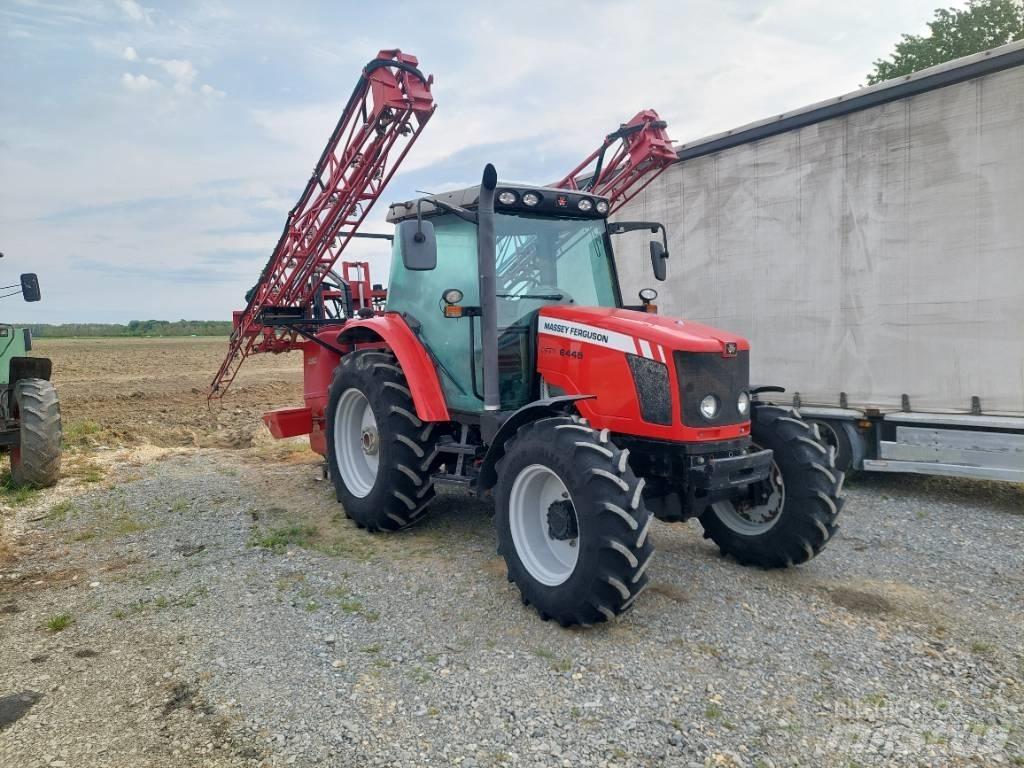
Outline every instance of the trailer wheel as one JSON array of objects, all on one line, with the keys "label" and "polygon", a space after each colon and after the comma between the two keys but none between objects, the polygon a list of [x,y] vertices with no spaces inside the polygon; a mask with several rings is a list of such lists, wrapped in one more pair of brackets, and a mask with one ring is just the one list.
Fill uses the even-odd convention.
[{"label": "trailer wheel", "polygon": [[564,626],[604,622],[629,609],[647,584],[646,572],[654,553],[649,533],[651,517],[642,500],[643,481],[636,478],[628,465],[628,451],[619,451],[608,439],[607,430],[597,432],[577,417],[551,417],[523,426],[506,446],[506,452],[498,464],[498,482],[495,490],[498,551],[505,559],[510,580],[518,585],[524,604],[533,605],[543,620],[554,619]]},{"label": "trailer wheel", "polygon": [[346,514],[360,526],[372,531],[401,529],[421,519],[435,492],[426,465],[432,452],[433,424],[418,419],[406,380],[393,353],[378,350],[354,351],[342,357],[330,388],[326,420],[327,461],[338,500],[343,504]]},{"label": "trailer wheel", "polygon": [[816,436],[812,427],[791,410],[766,405],[755,407],[752,425],[752,440],[755,446],[773,450],[773,464],[763,503],[734,500],[714,502],[700,517],[705,537],[713,540],[724,554],[732,555],[742,564],[773,568],[787,567],[810,560],[820,552],[837,529],[836,519],[843,503],[840,493],[844,475],[835,466],[832,452]]},{"label": "trailer wheel", "polygon": [[19,445],[11,448],[10,457],[12,483],[19,486],[47,487],[56,483],[60,475],[62,433],[60,407],[55,388],[49,380],[29,378],[18,381],[14,389],[14,416],[20,420]]}]

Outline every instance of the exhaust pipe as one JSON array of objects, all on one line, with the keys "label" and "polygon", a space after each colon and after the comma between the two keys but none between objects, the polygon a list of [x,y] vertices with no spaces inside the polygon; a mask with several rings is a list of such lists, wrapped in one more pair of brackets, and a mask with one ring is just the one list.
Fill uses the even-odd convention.
[{"label": "exhaust pipe", "polygon": [[483,379],[484,411],[500,411],[497,346],[496,267],[496,251],[494,202],[497,183],[497,174],[493,164],[487,164],[483,172],[478,201],[478,254],[479,298],[481,310],[481,340],[483,355]]}]

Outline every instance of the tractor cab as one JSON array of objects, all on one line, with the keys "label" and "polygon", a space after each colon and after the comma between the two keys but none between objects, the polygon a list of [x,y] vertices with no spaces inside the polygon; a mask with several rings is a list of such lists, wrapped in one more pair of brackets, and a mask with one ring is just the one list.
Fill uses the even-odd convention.
[{"label": "tractor cab", "polygon": [[[621,308],[623,304],[609,235],[619,230],[608,225],[609,202],[602,197],[557,189],[517,185],[499,187],[494,196],[495,286],[500,404],[502,410],[516,409],[538,398],[536,376],[536,332],[539,309],[551,306]],[[441,372],[441,385],[450,409],[474,412],[483,409],[482,376],[483,345],[479,325],[481,300],[478,264],[478,228],[474,218],[478,206],[480,186],[392,205],[387,219],[401,227],[429,221],[436,246],[436,266],[428,271],[410,267],[403,251],[408,239],[394,237],[387,310],[404,314],[418,324],[418,335],[436,361]],[[663,231],[660,225],[644,223],[642,227]]]}]

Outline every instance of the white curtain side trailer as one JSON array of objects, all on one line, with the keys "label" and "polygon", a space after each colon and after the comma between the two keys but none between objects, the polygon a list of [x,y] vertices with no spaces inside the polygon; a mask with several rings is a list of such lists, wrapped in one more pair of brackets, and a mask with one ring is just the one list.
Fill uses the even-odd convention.
[{"label": "white curtain side trailer", "polygon": [[[618,220],[663,221],[669,232],[669,277],[659,288],[661,311],[744,334],[751,340],[751,383],[781,385],[787,392],[769,397],[795,404],[806,418],[816,420],[847,466],[857,469],[976,477],[1024,482],[1024,42],[1019,42],[679,147],[680,160],[614,218]],[[644,237],[617,244],[620,277],[627,296],[654,283]]]}]

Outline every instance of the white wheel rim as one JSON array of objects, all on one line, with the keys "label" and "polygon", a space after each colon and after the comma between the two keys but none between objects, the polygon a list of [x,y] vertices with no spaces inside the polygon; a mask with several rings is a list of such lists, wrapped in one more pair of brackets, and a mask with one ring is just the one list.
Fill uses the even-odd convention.
[{"label": "white wheel rim", "polygon": [[771,493],[766,503],[762,505],[754,505],[747,503],[736,504],[733,500],[718,501],[712,504],[712,509],[721,522],[736,533],[749,536],[756,536],[764,534],[779,522],[785,502],[785,486],[781,472],[773,460],[768,479],[772,487]]},{"label": "white wheel rim", "polygon": [[[572,503],[571,497],[561,479],[551,469],[535,463],[526,467],[520,471],[513,483],[509,500],[509,519],[513,543],[520,561],[534,579],[547,586],[557,586],[568,580],[574,571],[579,557],[579,538],[569,540],[557,539],[551,536],[548,517],[549,508],[556,502],[565,501]],[[579,521],[577,515],[576,524],[578,529]]]},{"label": "white wheel rim", "polygon": [[359,390],[353,388],[345,391],[338,400],[334,416],[333,440],[336,459],[342,480],[350,493],[359,499],[367,496],[373,488],[378,472],[380,444],[376,421],[368,400]]}]

